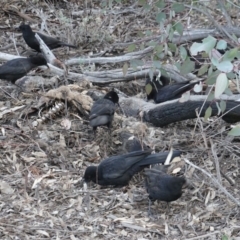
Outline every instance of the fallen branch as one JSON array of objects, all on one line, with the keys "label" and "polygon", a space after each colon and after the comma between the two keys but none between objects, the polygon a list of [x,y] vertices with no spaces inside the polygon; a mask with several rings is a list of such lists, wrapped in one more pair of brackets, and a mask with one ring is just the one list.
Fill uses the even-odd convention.
[{"label": "fallen branch", "polygon": [[70,66],[71,65],[88,64],[95,63],[100,64],[113,63],[117,63],[129,61],[135,59],[140,59],[148,53],[152,52],[154,48],[155,47],[148,47],[142,50],[125,54],[125,55],[113,57],[108,57],[84,58],[78,58],[67,60],[65,63]]},{"label": "fallen branch", "polygon": [[[68,72],[67,76],[71,79],[77,79],[78,81],[87,80],[94,83],[99,84],[107,84],[116,82],[136,80],[138,79],[142,79],[146,78],[149,74],[149,70],[151,69],[151,65],[146,66],[138,67],[135,69],[129,68],[127,73],[125,77],[123,74],[122,69],[118,69],[106,71],[96,72],[87,72],[87,71],[82,74],[80,73]],[[187,77],[184,77],[179,74],[178,73],[175,66],[169,65],[171,64],[167,64],[161,67],[167,72],[168,76],[169,77],[177,82],[188,80],[190,80],[194,78],[193,74],[188,74]],[[62,69],[57,67],[50,64],[49,65],[49,71],[60,76],[64,76],[66,72]],[[17,56],[0,52],[0,60],[7,61],[17,58],[21,57],[22,56]],[[112,57],[111,59],[107,58],[105,58],[109,60],[107,61],[111,61],[119,57]],[[154,74],[158,74],[159,72],[157,69],[154,73]],[[40,67],[38,68],[45,69],[47,68],[46,67]]]},{"label": "fallen branch", "polygon": [[35,37],[39,43],[41,51],[46,59],[48,63],[52,64],[53,66],[54,64],[54,62],[56,58],[55,56],[48,47],[38,34],[39,33],[35,33]]},{"label": "fallen branch", "polygon": [[[198,96],[194,95],[190,97],[188,102],[180,103],[178,99],[158,104],[151,103],[134,97],[128,98],[120,98],[120,103],[123,110],[128,116],[139,117],[139,112],[143,111],[143,119],[144,121],[152,123],[154,126],[161,127],[165,126],[171,123],[189,119],[193,119],[197,117],[195,110],[201,108],[207,96]],[[226,121],[232,123],[240,121],[240,102],[235,101],[240,98],[240,95],[234,95],[230,97],[226,95],[222,95],[220,99],[226,100],[226,110],[222,118]],[[207,101],[203,107],[203,111],[198,115],[202,118],[205,114],[206,109],[210,106],[212,107],[212,116],[218,116],[218,109],[215,102],[211,102]]]}]

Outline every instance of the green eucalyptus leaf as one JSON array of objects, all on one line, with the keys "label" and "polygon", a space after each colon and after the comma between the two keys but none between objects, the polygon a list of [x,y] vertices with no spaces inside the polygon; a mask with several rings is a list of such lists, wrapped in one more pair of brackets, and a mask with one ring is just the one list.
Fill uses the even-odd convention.
[{"label": "green eucalyptus leaf", "polygon": [[183,12],[185,8],[184,4],[180,3],[173,3],[172,7],[172,11],[173,10],[177,13]]},{"label": "green eucalyptus leaf", "polygon": [[142,6],[146,4],[147,3],[146,0],[138,0],[138,4]]},{"label": "green eucalyptus leaf", "polygon": [[130,44],[127,49],[128,52],[132,52],[136,49],[136,45],[134,44]]},{"label": "green eucalyptus leaf", "polygon": [[238,48],[234,48],[226,52],[223,56],[223,61],[231,61],[238,56],[239,53]]},{"label": "green eucalyptus leaf", "polygon": [[229,131],[228,135],[233,136],[240,136],[240,126],[237,126],[233,128]]},{"label": "green eucalyptus leaf", "polygon": [[226,75],[226,73],[220,73],[217,78],[216,82],[215,91],[215,98],[219,98],[221,94],[225,91],[228,86],[228,79]]},{"label": "green eucalyptus leaf", "polygon": [[212,113],[212,108],[210,106],[206,109],[204,119],[206,122],[208,118],[211,117]]},{"label": "green eucalyptus leaf", "polygon": [[220,104],[221,112],[224,113],[226,109],[226,101],[222,100],[221,99]]},{"label": "green eucalyptus leaf", "polygon": [[204,51],[208,53],[213,49],[215,45],[217,40],[215,40],[217,39],[211,36],[206,37],[208,38],[203,39],[202,43],[198,43],[194,42],[193,44],[190,48],[191,55],[196,56],[199,52]]},{"label": "green eucalyptus leaf", "polygon": [[214,100],[215,96],[214,98],[214,93],[212,92],[208,95],[207,100],[208,101],[210,101]]},{"label": "green eucalyptus leaf", "polygon": [[160,61],[153,61],[153,66],[156,68],[160,68],[161,66],[161,65]]},{"label": "green eucalyptus leaf", "polygon": [[225,50],[227,47],[227,42],[225,40],[222,40],[218,41],[218,42],[216,46],[217,49],[221,50]]},{"label": "green eucalyptus leaf", "polygon": [[233,95],[232,91],[228,88],[226,88],[224,92],[226,95],[231,96]]},{"label": "green eucalyptus leaf", "polygon": [[148,96],[152,91],[152,87],[151,84],[147,84],[145,87],[145,89]]},{"label": "green eucalyptus leaf", "polygon": [[198,71],[197,75],[200,76],[201,76],[207,72],[209,67],[208,65],[202,65],[200,69]]},{"label": "green eucalyptus leaf", "polygon": [[159,8],[163,9],[164,8],[166,4],[165,4],[164,0],[159,0],[155,5]]},{"label": "green eucalyptus leaf", "polygon": [[240,136],[240,126],[237,126],[233,128],[229,131],[228,135],[232,136],[236,136],[234,137],[239,136]]},{"label": "green eucalyptus leaf", "polygon": [[189,73],[193,71],[194,69],[195,71],[195,62],[191,61],[188,57],[187,60],[183,62],[183,63],[180,69],[180,73],[184,75]]},{"label": "green eucalyptus leaf", "polygon": [[181,35],[183,34],[184,27],[183,26],[179,21],[175,26],[175,30]]},{"label": "green eucalyptus leaf", "polygon": [[212,85],[216,83],[216,80],[220,73],[220,71],[218,70],[213,72],[208,76],[208,77],[206,81],[206,82],[208,85]]},{"label": "green eucalyptus leaf", "polygon": [[180,46],[179,51],[180,49],[180,56],[183,61],[186,60],[187,56],[188,56],[187,51],[183,46]]},{"label": "green eucalyptus leaf", "polygon": [[158,13],[156,17],[156,21],[159,23],[164,22],[166,19],[166,14],[163,12],[159,12],[161,13]]},{"label": "green eucalyptus leaf", "polygon": [[229,61],[223,61],[221,62],[216,66],[218,70],[219,70],[226,73],[231,72],[233,69],[233,64]]}]

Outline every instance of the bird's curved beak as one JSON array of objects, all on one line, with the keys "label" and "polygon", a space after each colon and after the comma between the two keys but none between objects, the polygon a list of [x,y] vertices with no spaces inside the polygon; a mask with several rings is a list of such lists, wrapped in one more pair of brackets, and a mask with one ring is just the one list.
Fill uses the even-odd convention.
[{"label": "bird's curved beak", "polygon": [[45,65],[49,70],[50,68],[48,64]]},{"label": "bird's curved beak", "polygon": [[186,179],[186,183],[184,184],[184,188],[195,189],[194,185],[193,184],[190,180],[185,178]]}]

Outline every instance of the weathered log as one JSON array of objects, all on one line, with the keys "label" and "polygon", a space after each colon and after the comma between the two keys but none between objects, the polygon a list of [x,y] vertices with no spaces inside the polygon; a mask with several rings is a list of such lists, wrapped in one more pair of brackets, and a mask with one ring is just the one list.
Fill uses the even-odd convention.
[{"label": "weathered log", "polygon": [[[226,100],[226,109],[223,115],[223,120],[230,123],[234,123],[240,121],[240,102],[236,101],[240,96],[236,95],[230,97],[225,95],[223,95],[220,100],[208,101],[204,102],[207,96],[190,96],[190,99],[186,102],[180,103],[178,99],[159,104],[156,104],[144,101],[143,99],[134,98],[120,98],[120,104],[124,111],[127,116],[139,117],[139,114],[142,110],[143,114],[143,119],[144,121],[152,123],[154,126],[161,127],[165,126],[171,123],[178,122],[184,120],[197,118],[196,110],[198,110],[200,117],[203,117],[207,108],[211,105],[212,111],[212,116],[218,116],[218,109],[216,103],[222,99]],[[200,113],[201,107],[202,109]]]}]

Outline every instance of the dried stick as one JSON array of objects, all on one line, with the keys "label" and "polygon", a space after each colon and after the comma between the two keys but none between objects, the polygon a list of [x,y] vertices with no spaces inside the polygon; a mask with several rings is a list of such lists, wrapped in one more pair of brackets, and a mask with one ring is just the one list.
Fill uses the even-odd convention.
[{"label": "dried stick", "polygon": [[212,153],[214,158],[216,171],[218,180],[221,185],[222,183],[221,173],[220,171],[219,162],[216,152],[216,144],[213,143],[212,139],[210,139]]},{"label": "dried stick", "polygon": [[217,179],[216,179],[209,173],[203,169],[197,166],[188,160],[189,159],[184,158],[184,160],[186,163],[200,171],[204,174],[209,177],[209,178],[222,192],[236,204],[239,206],[240,206],[240,202],[233,196],[219,183]]},{"label": "dried stick", "polygon": [[217,0],[217,1],[221,8],[222,12],[224,15],[228,24],[228,26],[233,27],[232,24],[231,19],[229,15],[226,10],[225,5],[224,7],[224,2],[221,0]]}]

